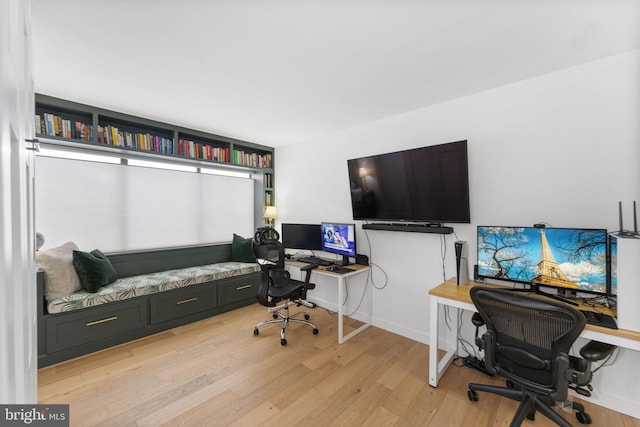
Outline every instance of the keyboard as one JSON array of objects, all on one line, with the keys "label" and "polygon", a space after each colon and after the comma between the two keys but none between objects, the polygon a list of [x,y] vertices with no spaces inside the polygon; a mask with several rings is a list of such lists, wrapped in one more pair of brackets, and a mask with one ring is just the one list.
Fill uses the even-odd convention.
[{"label": "keyboard", "polygon": [[618,329],[615,321],[613,317],[609,315],[602,313],[592,311],[584,310],[580,310],[583,314],[588,324],[604,327],[612,329]]},{"label": "keyboard", "polygon": [[297,261],[311,264],[315,264],[323,266],[328,266],[333,264],[333,262],[328,260],[316,257],[310,256],[308,257],[302,257],[297,259]]}]

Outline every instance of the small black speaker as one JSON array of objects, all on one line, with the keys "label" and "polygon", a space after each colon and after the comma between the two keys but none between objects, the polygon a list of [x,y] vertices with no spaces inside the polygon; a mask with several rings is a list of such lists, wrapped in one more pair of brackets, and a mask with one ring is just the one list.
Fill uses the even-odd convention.
[{"label": "small black speaker", "polygon": [[473,278],[474,282],[479,283],[485,283],[485,279],[479,275],[478,270],[478,264],[474,265],[474,276]]},{"label": "small black speaker", "polygon": [[368,256],[360,254],[356,254],[356,259],[355,257],[356,264],[368,266],[366,265],[369,265],[369,260]]}]

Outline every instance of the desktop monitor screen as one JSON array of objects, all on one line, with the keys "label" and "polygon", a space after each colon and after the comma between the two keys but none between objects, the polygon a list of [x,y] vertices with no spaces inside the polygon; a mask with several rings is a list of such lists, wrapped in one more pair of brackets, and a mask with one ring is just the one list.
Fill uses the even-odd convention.
[{"label": "desktop monitor screen", "polygon": [[343,263],[348,265],[348,257],[356,257],[356,249],[355,224],[334,223],[326,223],[322,222],[321,227],[322,232],[321,235],[322,250],[328,252],[338,254],[343,256]]},{"label": "desktop monitor screen", "polygon": [[285,248],[290,249],[308,250],[312,251],[317,250],[322,250],[321,239],[321,224],[302,224],[282,223],[282,243]]},{"label": "desktop monitor screen", "polygon": [[604,294],[608,293],[607,231],[603,229],[551,228],[490,226],[477,226],[477,254],[478,274],[484,277],[568,290]]}]

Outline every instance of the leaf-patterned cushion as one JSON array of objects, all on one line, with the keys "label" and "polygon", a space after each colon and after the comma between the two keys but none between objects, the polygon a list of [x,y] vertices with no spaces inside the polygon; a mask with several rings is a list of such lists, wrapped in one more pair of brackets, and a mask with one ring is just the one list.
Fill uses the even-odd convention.
[{"label": "leaf-patterned cushion", "polygon": [[138,296],[151,294],[168,290],[211,281],[260,271],[259,265],[255,263],[231,262],[219,263],[153,273],[143,275],[121,278],[109,285],[102,288],[96,293],[81,291],[48,302],[48,312],[52,314],[71,311],[78,309],[94,306],[110,302],[119,301]]}]

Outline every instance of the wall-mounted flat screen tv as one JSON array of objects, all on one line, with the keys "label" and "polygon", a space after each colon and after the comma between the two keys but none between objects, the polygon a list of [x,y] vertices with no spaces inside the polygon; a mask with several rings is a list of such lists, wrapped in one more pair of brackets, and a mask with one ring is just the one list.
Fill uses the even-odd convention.
[{"label": "wall-mounted flat screen tv", "polygon": [[467,145],[467,140],[347,160],[350,184],[353,218],[357,220],[378,220],[438,223],[470,223],[469,187]]},{"label": "wall-mounted flat screen tv", "polygon": [[497,226],[477,226],[477,256],[478,274],[483,277],[574,291],[597,293],[606,295],[610,293],[608,285],[608,235],[606,229],[548,228]]}]

